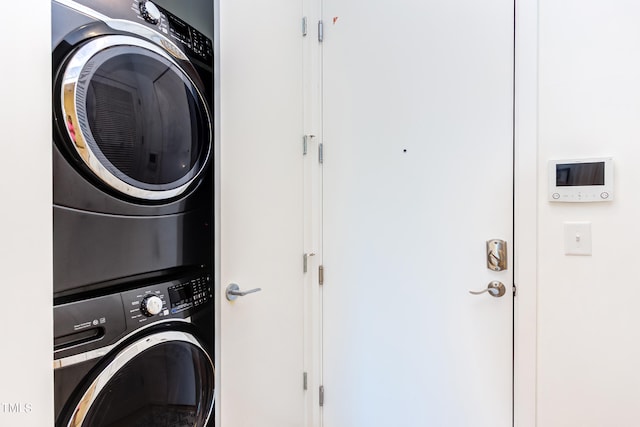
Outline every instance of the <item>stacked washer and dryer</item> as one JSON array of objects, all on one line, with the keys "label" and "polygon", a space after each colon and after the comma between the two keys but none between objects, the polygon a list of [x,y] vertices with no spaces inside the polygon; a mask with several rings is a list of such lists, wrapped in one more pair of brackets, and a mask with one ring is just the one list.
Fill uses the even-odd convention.
[{"label": "stacked washer and dryer", "polygon": [[212,41],[177,16],[148,0],[52,0],[53,111],[54,333],[55,426],[100,427],[130,426],[203,427],[213,425],[212,413],[215,399],[213,352],[213,161],[213,54]]}]

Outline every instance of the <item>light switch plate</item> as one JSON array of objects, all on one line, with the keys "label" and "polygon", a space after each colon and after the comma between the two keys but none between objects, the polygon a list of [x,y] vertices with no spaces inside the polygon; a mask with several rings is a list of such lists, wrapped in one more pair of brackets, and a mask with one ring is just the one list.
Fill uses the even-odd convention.
[{"label": "light switch plate", "polygon": [[565,252],[566,255],[592,256],[592,245],[591,222],[583,221],[581,222],[564,222],[564,230]]}]

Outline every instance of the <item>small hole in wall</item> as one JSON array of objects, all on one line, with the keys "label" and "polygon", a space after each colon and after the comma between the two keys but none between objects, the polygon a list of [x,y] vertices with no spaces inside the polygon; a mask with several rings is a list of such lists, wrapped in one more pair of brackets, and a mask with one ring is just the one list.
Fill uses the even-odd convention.
[{"label": "small hole in wall", "polygon": [[403,153],[404,151],[406,154],[407,150],[408,149],[403,149]]}]

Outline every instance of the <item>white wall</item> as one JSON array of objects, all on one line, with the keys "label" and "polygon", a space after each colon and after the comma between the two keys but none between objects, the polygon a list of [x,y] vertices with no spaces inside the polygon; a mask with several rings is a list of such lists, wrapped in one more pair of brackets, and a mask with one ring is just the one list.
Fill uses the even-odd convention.
[{"label": "white wall", "polygon": [[51,173],[50,54],[50,9],[48,1],[42,0],[26,7],[17,3],[3,10],[0,22],[5,35],[0,70],[0,80],[2,84],[2,102],[0,106],[1,149],[0,156],[0,269],[3,273],[0,285],[0,329],[1,333],[0,368],[0,426],[38,427],[53,425],[52,378],[52,321],[51,317],[52,275]]},{"label": "white wall", "polygon": [[[638,426],[640,422],[640,277],[639,273],[640,205],[640,173],[640,2],[633,0],[539,0],[539,125],[538,348],[538,426],[625,427]],[[610,203],[576,204],[554,204],[546,201],[546,160],[553,158],[591,157],[613,155],[615,164],[616,200]],[[563,248],[563,221],[592,221],[593,255],[589,257],[564,256]]]}]

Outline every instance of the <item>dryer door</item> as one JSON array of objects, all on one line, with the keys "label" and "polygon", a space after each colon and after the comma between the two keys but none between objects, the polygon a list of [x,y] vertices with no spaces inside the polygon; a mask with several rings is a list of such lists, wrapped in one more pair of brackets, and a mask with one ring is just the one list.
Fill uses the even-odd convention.
[{"label": "dryer door", "polygon": [[131,197],[146,200],[165,200],[179,196],[199,177],[207,162],[211,151],[212,131],[210,112],[193,72],[187,72],[191,65],[176,52],[139,38],[125,35],[108,35],[92,39],[79,47],[69,56],[59,73],[57,116],[58,126],[66,138],[67,151],[80,158],[92,174],[111,189]]},{"label": "dryer door", "polygon": [[204,349],[191,334],[180,331],[164,331],[145,336],[127,346],[114,357],[105,359],[105,363],[98,366],[97,375],[80,393],[84,392],[70,412],[59,419],[58,427],[105,427],[110,426],[131,427],[144,426],[205,427],[211,415],[215,398],[213,363]]}]

